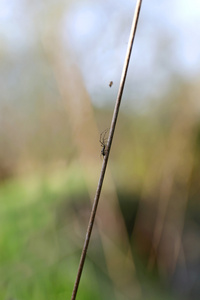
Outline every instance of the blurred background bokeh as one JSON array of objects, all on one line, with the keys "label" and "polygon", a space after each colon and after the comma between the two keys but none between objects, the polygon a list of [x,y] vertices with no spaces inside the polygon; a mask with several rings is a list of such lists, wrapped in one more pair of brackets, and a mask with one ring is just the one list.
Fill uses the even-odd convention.
[{"label": "blurred background bokeh", "polygon": [[[93,0],[51,0],[47,1],[1,0],[0,5],[0,210],[0,300],[59,300],[70,299],[76,275],[92,203],[102,163],[99,134],[109,126],[118,89],[136,1]],[[94,229],[78,294],[78,299],[149,300],[163,299],[170,300],[200,300],[200,107],[199,103],[200,81],[200,2],[181,0],[143,1],[140,18],[118,121]],[[109,81],[113,81],[113,86],[109,87]]]}]

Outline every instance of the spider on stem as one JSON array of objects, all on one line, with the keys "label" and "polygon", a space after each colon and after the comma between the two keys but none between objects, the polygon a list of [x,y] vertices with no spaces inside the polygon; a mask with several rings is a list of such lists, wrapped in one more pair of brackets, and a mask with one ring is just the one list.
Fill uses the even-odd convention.
[{"label": "spider on stem", "polygon": [[109,129],[107,127],[107,129],[103,131],[100,135],[100,137],[99,141],[101,145],[102,149],[101,151],[101,155],[104,157],[105,156],[107,151],[106,146],[107,148],[107,142],[106,135]]}]

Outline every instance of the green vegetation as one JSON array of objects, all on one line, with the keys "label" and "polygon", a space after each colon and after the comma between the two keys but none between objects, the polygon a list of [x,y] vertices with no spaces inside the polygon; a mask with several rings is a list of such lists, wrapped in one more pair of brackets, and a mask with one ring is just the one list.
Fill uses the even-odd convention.
[{"label": "green vegetation", "polygon": [[[163,107],[139,116],[122,113],[111,153],[110,166],[112,177],[106,177],[98,214],[79,290],[78,299],[108,299],[127,300],[132,299],[136,300],[157,299],[173,300],[178,298],[184,289],[193,294],[193,299],[198,299],[199,292],[196,284],[199,274],[198,264],[199,242],[199,215],[200,211],[199,200],[199,122],[187,101],[178,108],[166,102]],[[1,178],[8,178],[1,181],[0,194],[0,299],[5,300],[15,299],[19,300],[70,299],[75,279],[91,208],[91,202],[96,186],[98,177],[100,146],[93,149],[93,137],[85,129],[85,136],[72,139],[78,150],[72,156],[69,152],[64,165],[62,161],[62,153],[59,159],[60,163],[55,165],[56,150],[52,148],[52,153],[45,162],[33,151],[29,153],[32,169],[28,172],[21,161],[17,176],[16,164],[13,163],[12,176],[1,167]],[[97,120],[106,112],[96,111]],[[83,152],[78,157],[80,148]],[[192,272],[195,277],[189,277]],[[42,152],[48,151],[43,147]]]},{"label": "green vegetation", "polygon": [[[23,300],[27,299],[69,299],[71,295],[79,259],[80,249],[74,242],[75,236],[71,222],[72,217],[65,213],[65,224],[60,224],[58,218],[58,210],[62,197],[65,197],[66,205],[70,194],[74,193],[72,184],[70,190],[68,182],[72,183],[72,179],[59,181],[59,187],[51,184],[52,179],[38,177],[25,179],[13,179],[1,185],[0,190],[0,197],[1,201],[0,214],[0,299],[19,299]],[[82,299],[99,299],[94,288],[96,283],[92,267],[89,262],[85,271],[86,275],[83,281],[84,286]],[[82,182],[77,177],[73,183],[79,191],[79,193],[84,193]],[[65,178],[64,173],[61,178]]]}]

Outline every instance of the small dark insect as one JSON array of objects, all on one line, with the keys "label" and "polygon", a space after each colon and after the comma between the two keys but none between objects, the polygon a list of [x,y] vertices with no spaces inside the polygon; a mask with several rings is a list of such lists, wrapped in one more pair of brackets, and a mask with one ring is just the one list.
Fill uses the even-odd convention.
[{"label": "small dark insect", "polygon": [[107,142],[106,135],[108,131],[108,129],[104,130],[100,135],[100,137],[99,141],[101,145],[102,148],[101,153],[102,156],[105,156],[106,154],[107,148],[106,150]]},{"label": "small dark insect", "polygon": [[110,87],[112,87],[113,83],[113,81],[110,81],[109,86]]}]

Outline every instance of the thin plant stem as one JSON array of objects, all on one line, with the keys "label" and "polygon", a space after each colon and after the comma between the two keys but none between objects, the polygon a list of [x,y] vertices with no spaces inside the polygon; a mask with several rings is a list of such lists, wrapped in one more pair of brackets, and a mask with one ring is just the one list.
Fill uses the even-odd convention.
[{"label": "thin plant stem", "polygon": [[86,256],[95,218],[99,200],[103,183],[105,173],[109,156],[110,151],[113,138],[116,124],[123,92],[130,59],[134,40],[137,27],[142,0],[138,0],[136,6],[132,24],[129,41],[127,51],[123,68],[118,93],[114,110],[111,124],[109,134],[106,150],[103,162],[99,180],[93,204],[91,213],[87,230],[84,244],[81,256],[78,270],[71,299],[71,300],[75,300],[77,293],[82,273]]}]

